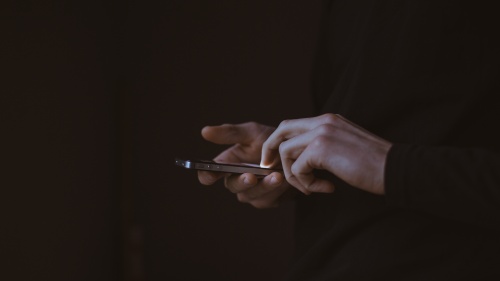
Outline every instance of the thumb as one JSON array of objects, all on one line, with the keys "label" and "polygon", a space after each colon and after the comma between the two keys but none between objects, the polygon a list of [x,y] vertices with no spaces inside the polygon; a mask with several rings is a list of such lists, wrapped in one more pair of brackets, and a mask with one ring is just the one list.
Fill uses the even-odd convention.
[{"label": "thumb", "polygon": [[207,126],[202,129],[201,133],[204,139],[217,144],[238,144],[236,143],[247,145],[245,144],[250,144],[258,133],[258,129],[256,124],[252,122],[247,123],[237,124],[236,125],[230,124],[225,124],[217,126]]}]

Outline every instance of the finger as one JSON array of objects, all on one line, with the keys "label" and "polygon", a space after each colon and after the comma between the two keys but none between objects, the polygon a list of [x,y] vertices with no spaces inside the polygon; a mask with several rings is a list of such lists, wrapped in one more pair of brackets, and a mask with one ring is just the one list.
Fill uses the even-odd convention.
[{"label": "finger", "polygon": [[202,183],[204,185],[211,185],[221,178],[222,178],[227,174],[223,173],[220,173],[204,171],[198,171],[198,178],[201,184]]},{"label": "finger", "polygon": [[289,183],[303,193],[309,196],[310,192],[311,191],[307,190],[304,186],[302,186],[300,182],[296,179],[291,171],[291,169],[294,159],[287,158],[283,158],[282,161],[282,168],[284,172],[286,180]]},{"label": "finger", "polygon": [[238,149],[234,147],[238,145],[237,143],[236,145],[223,151],[217,156],[212,160],[216,162],[227,163],[234,163],[249,162],[253,162],[250,160],[255,160],[253,159],[249,159],[252,158],[244,154],[235,152],[239,150]]},{"label": "finger", "polygon": [[312,130],[299,135],[281,143],[279,147],[279,154],[282,159],[290,159],[294,160],[298,158],[305,148],[309,146],[318,136],[323,135],[333,134],[333,128],[329,125],[322,125],[317,127]]},{"label": "finger", "polygon": [[258,184],[249,189],[239,192],[248,199],[251,200],[264,196],[268,193],[273,191],[276,188],[285,182],[283,175],[280,173],[276,172],[272,174],[267,176],[259,181]]},{"label": "finger", "polygon": [[[323,184],[321,180],[316,181],[316,178],[312,175],[313,167],[305,167],[311,169],[302,171],[296,170],[298,166],[296,162],[299,158],[308,157],[309,154],[304,155],[304,153],[309,147],[309,152],[312,151],[316,154],[314,160],[322,159],[322,155],[318,155],[318,151],[324,151],[319,149],[318,145],[324,145],[325,139],[334,134],[335,132],[335,127],[328,124],[324,124],[317,127],[312,130],[290,139],[280,144],[280,155],[288,181],[295,187],[306,194],[313,192],[330,192],[334,190],[329,187],[323,187],[326,189],[317,190],[317,184]],[[320,166],[315,168],[323,169],[324,167]]]},{"label": "finger", "polygon": [[230,124],[226,124],[218,126],[207,126],[202,129],[201,133],[203,137],[207,140],[217,144],[249,144],[253,141],[258,130],[258,124],[254,122],[246,122],[248,123],[236,124],[237,125]]},{"label": "finger", "polygon": [[328,130],[327,125],[322,125],[312,130],[290,139],[280,144],[279,148],[283,169],[287,178],[287,181],[305,194],[310,194],[310,191],[299,181],[291,170],[293,164],[298,157],[302,154],[304,150],[309,144],[315,140],[317,136],[323,134]]},{"label": "finger", "polygon": [[245,191],[239,193],[237,194],[239,202],[249,203],[258,208],[264,208],[276,206],[278,202],[277,201],[290,186],[288,184],[285,180],[284,176],[280,173],[277,172],[267,176],[259,182],[259,184]]},{"label": "finger", "polygon": [[[213,184],[220,179],[229,175],[226,173],[213,172],[205,171],[198,171],[198,178],[200,182],[201,183],[205,185],[211,185]],[[245,161],[245,160],[240,157],[233,152],[233,149],[229,148],[221,153],[216,157],[214,159],[215,162],[234,163]]]},{"label": "finger", "polygon": [[285,183],[286,183],[285,178],[283,174],[279,172],[274,172],[262,179],[263,184],[268,186],[273,187],[281,185]]},{"label": "finger", "polygon": [[243,173],[245,174],[229,174],[229,175],[225,177],[225,185],[227,189],[234,193],[239,193],[247,190],[254,187],[254,186],[258,184],[258,180],[256,176],[252,174],[248,173]]},{"label": "finger", "polygon": [[330,114],[325,114],[317,117],[283,121],[279,126],[269,137],[263,145],[262,149],[261,166],[268,167],[272,165],[276,162],[277,150],[282,142],[324,124],[333,124],[338,122],[338,120],[342,120],[342,118],[336,115]]},{"label": "finger", "polygon": [[255,207],[259,209],[270,208],[279,206],[280,201],[284,198],[286,199],[284,195],[290,189],[290,185],[286,184],[287,185],[282,185],[275,188],[261,196],[252,199],[248,199],[245,193],[241,193],[237,194],[238,200],[243,203],[248,203]]},{"label": "finger", "polygon": [[291,168],[291,172],[297,181],[309,191],[312,192],[330,193],[334,191],[334,185],[329,181],[322,179],[316,178],[313,173],[314,169],[319,169],[324,165],[320,161],[321,157],[318,157],[317,153],[315,148],[308,147],[304,151],[293,164]]},{"label": "finger", "polygon": [[268,138],[264,143],[262,147],[261,157],[261,161],[260,166],[265,167],[272,167],[278,163],[279,159],[279,147],[281,143],[291,138],[305,130],[307,122],[304,122],[302,118],[297,120],[286,120],[282,122],[278,127]]}]

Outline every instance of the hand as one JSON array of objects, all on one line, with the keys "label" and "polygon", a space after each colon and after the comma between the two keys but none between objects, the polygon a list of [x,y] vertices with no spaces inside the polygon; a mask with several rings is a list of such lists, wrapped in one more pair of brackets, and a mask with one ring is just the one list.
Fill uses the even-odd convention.
[{"label": "hand", "polygon": [[[245,163],[259,163],[261,154],[262,145],[275,128],[252,122],[234,125],[227,124],[219,126],[207,126],[202,129],[202,136],[207,140],[217,144],[229,144],[233,145],[214,158],[215,161],[234,163],[244,162]],[[264,178],[259,180],[255,175],[247,173],[241,175],[203,171],[199,171],[198,176],[200,183],[207,185],[212,185],[218,180],[224,177],[225,186],[232,192],[236,194],[239,201],[248,203],[258,208],[267,208],[277,206],[281,200],[288,194],[287,190],[293,190],[287,182],[282,174],[277,172],[269,175]]]},{"label": "hand", "polygon": [[313,169],[322,169],[330,172],[354,187],[376,194],[384,194],[384,169],[387,154],[392,144],[385,140],[372,134],[338,115],[326,114],[317,117],[283,121],[263,145],[261,166],[273,166],[280,162],[280,157],[287,181],[305,194],[313,192],[334,192],[334,187],[332,183],[323,179],[316,178],[313,173]]}]

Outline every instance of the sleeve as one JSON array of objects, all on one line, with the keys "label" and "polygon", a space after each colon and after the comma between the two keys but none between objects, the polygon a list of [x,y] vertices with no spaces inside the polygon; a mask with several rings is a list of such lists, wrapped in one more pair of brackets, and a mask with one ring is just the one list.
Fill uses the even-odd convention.
[{"label": "sleeve", "polygon": [[402,144],[394,144],[387,157],[385,172],[386,197],[388,204],[399,207],[413,209],[444,218],[491,228],[500,229],[500,154],[493,150],[474,148],[433,147]]}]

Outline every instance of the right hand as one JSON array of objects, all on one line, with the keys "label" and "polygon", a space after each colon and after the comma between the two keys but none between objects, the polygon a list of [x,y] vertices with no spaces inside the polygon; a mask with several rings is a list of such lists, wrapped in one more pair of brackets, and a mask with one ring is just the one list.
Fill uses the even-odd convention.
[{"label": "right hand", "polygon": [[[202,134],[203,138],[213,143],[232,146],[224,151],[214,158],[214,161],[233,163],[259,163],[263,144],[273,132],[275,128],[252,122],[233,125],[231,124],[226,124],[218,126],[207,126],[202,129]],[[257,208],[268,208],[278,206],[280,201],[285,198],[288,190],[292,189],[281,173],[275,172],[262,179],[258,179],[255,175],[249,173],[239,174],[232,174],[202,171],[198,171],[198,177],[200,182],[205,185],[212,185],[219,179],[224,178],[224,182],[227,189],[236,194],[240,202],[248,203]]]}]

